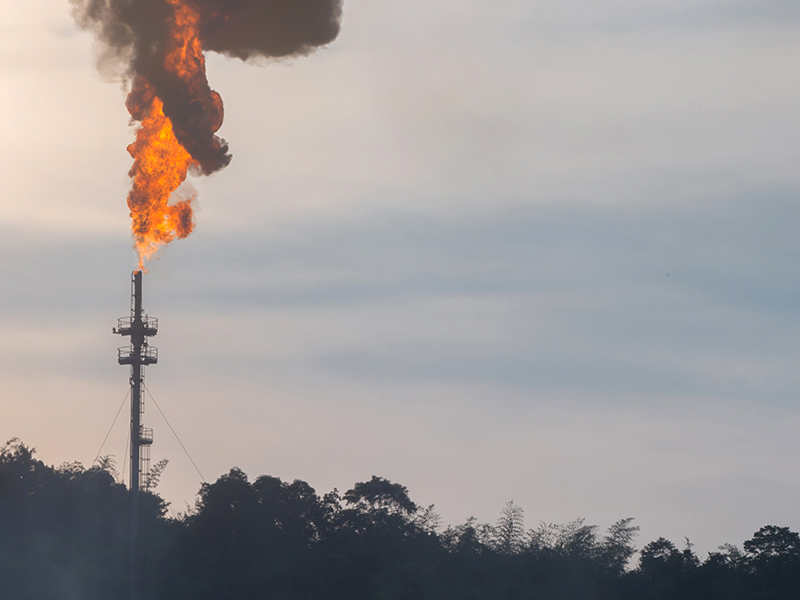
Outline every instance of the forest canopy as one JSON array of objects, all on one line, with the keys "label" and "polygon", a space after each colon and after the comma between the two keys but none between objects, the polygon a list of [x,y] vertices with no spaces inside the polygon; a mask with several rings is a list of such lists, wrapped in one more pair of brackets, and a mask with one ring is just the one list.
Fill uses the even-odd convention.
[{"label": "forest canopy", "polygon": [[[638,529],[631,518],[620,519],[604,532],[580,519],[562,525],[544,524],[525,530],[522,508],[509,501],[495,523],[478,523],[473,517],[460,525],[443,527],[434,507],[415,504],[405,486],[376,476],[340,494],[336,489],[320,496],[307,482],[263,475],[251,481],[243,471],[233,468],[214,482],[201,485],[194,509],[175,518],[167,515],[167,504],[152,489],[142,495],[143,564],[141,596],[143,600],[381,600],[620,599],[750,600],[800,597],[800,535],[786,527],[766,525],[740,547],[727,543],[705,557],[697,556],[688,540],[680,547],[663,537],[636,548],[635,539]],[[130,496],[107,458],[87,469],[77,463],[49,466],[36,459],[34,450],[15,439],[0,447],[0,598],[40,600],[60,599],[105,600],[127,597]]]}]

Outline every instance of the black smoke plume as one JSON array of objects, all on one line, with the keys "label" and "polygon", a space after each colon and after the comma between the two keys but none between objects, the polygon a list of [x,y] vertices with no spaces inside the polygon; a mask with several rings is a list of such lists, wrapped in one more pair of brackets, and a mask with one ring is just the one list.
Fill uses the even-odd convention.
[{"label": "black smoke plume", "polygon": [[199,38],[204,49],[244,60],[306,55],[335,39],[340,29],[341,0],[70,0],[76,22],[81,28],[93,30],[101,45],[101,64],[113,65],[131,85],[132,93],[128,103],[133,119],[140,120],[141,97],[150,93],[150,88],[162,102],[165,115],[170,118],[177,139],[199,164],[202,171],[207,174],[225,167],[230,161],[227,143],[215,135],[222,122],[222,104],[218,94],[209,87],[204,74],[201,81],[186,81],[165,68],[164,61],[170,42],[170,22],[174,17],[177,4],[189,5],[200,14]]},{"label": "black smoke plume", "polygon": [[341,13],[341,0],[195,0],[204,17],[201,32],[204,48],[244,60],[256,57],[279,57],[310,54],[318,47],[329,43],[335,39],[339,33]]}]

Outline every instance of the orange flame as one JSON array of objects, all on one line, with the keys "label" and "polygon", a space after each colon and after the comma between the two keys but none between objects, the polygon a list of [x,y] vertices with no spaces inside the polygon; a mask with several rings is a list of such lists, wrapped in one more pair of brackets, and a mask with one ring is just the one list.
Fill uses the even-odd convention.
[{"label": "orange flame", "polygon": [[[188,170],[198,163],[176,137],[171,119],[164,114],[162,99],[157,96],[154,88],[143,74],[135,77],[126,104],[131,116],[141,124],[136,133],[136,140],[126,148],[135,161],[129,173],[133,180],[127,201],[131,214],[135,248],[139,255],[140,268],[144,268],[144,261],[152,257],[163,246],[177,238],[186,238],[194,228],[192,202],[194,198],[171,200],[174,192],[186,178]],[[191,95],[214,106],[210,114],[214,132],[222,125],[222,103],[218,93],[208,90],[205,75],[205,62],[199,37],[199,12],[184,0],[167,0],[175,10],[169,23],[170,33],[164,56],[163,65],[165,71],[183,81]],[[204,96],[202,86],[209,91]]]},{"label": "orange flame", "polygon": [[134,159],[134,164],[130,172],[133,182],[128,198],[136,249],[139,255],[141,269],[144,265],[144,260],[150,258],[162,246],[177,238],[184,238],[190,234],[194,226],[191,199],[183,200],[169,204],[171,195],[185,179],[189,168],[194,162],[190,155],[178,142],[173,132],[170,120],[164,115],[161,100],[154,96],[136,136],[136,140],[128,146],[128,151]]}]

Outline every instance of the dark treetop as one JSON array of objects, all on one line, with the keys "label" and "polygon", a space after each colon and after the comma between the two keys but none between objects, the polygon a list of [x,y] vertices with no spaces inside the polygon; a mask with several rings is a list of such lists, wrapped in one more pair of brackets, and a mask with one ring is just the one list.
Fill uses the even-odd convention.
[{"label": "dark treetop", "polygon": [[[375,476],[340,495],[336,490],[320,497],[308,483],[263,476],[251,481],[236,467],[215,482],[201,487],[195,508],[178,518],[167,518],[165,502],[151,491],[143,494],[142,518],[144,547],[141,592],[143,600],[515,600],[519,599],[568,600],[618,599],[623,600],[771,600],[800,598],[800,535],[784,527],[764,526],[739,548],[728,544],[703,559],[694,553],[688,539],[681,549],[663,537],[645,545],[634,560],[636,528],[630,519],[620,520],[603,533],[579,519],[565,525],[544,525],[525,531],[522,509],[509,501],[495,524],[479,524],[473,519],[454,527],[442,528],[432,506],[424,509],[413,502],[404,486]],[[0,598],[12,600],[113,600],[126,598],[129,496],[108,458],[87,470],[77,463],[54,468],[36,460],[31,449],[14,439],[0,449]]]}]

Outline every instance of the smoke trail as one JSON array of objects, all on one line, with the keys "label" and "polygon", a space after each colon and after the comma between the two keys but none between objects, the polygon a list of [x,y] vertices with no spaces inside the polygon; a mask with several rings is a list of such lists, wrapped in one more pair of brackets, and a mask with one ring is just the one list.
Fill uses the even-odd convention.
[{"label": "smoke trail", "polygon": [[195,167],[200,173],[210,174],[227,166],[231,159],[227,142],[216,135],[223,122],[223,105],[219,94],[210,88],[206,77],[203,51],[213,51],[243,60],[308,54],[335,39],[339,32],[342,0],[70,0],[74,17],[79,26],[94,32],[101,46],[100,64],[106,68],[110,65],[131,85],[126,106],[133,119],[141,123],[136,142],[127,148],[135,160],[130,174],[135,180],[127,201],[131,211],[136,246],[142,258],[149,256],[162,245],[190,233],[193,227],[191,199],[168,205],[171,194],[185,178],[188,168]]}]

